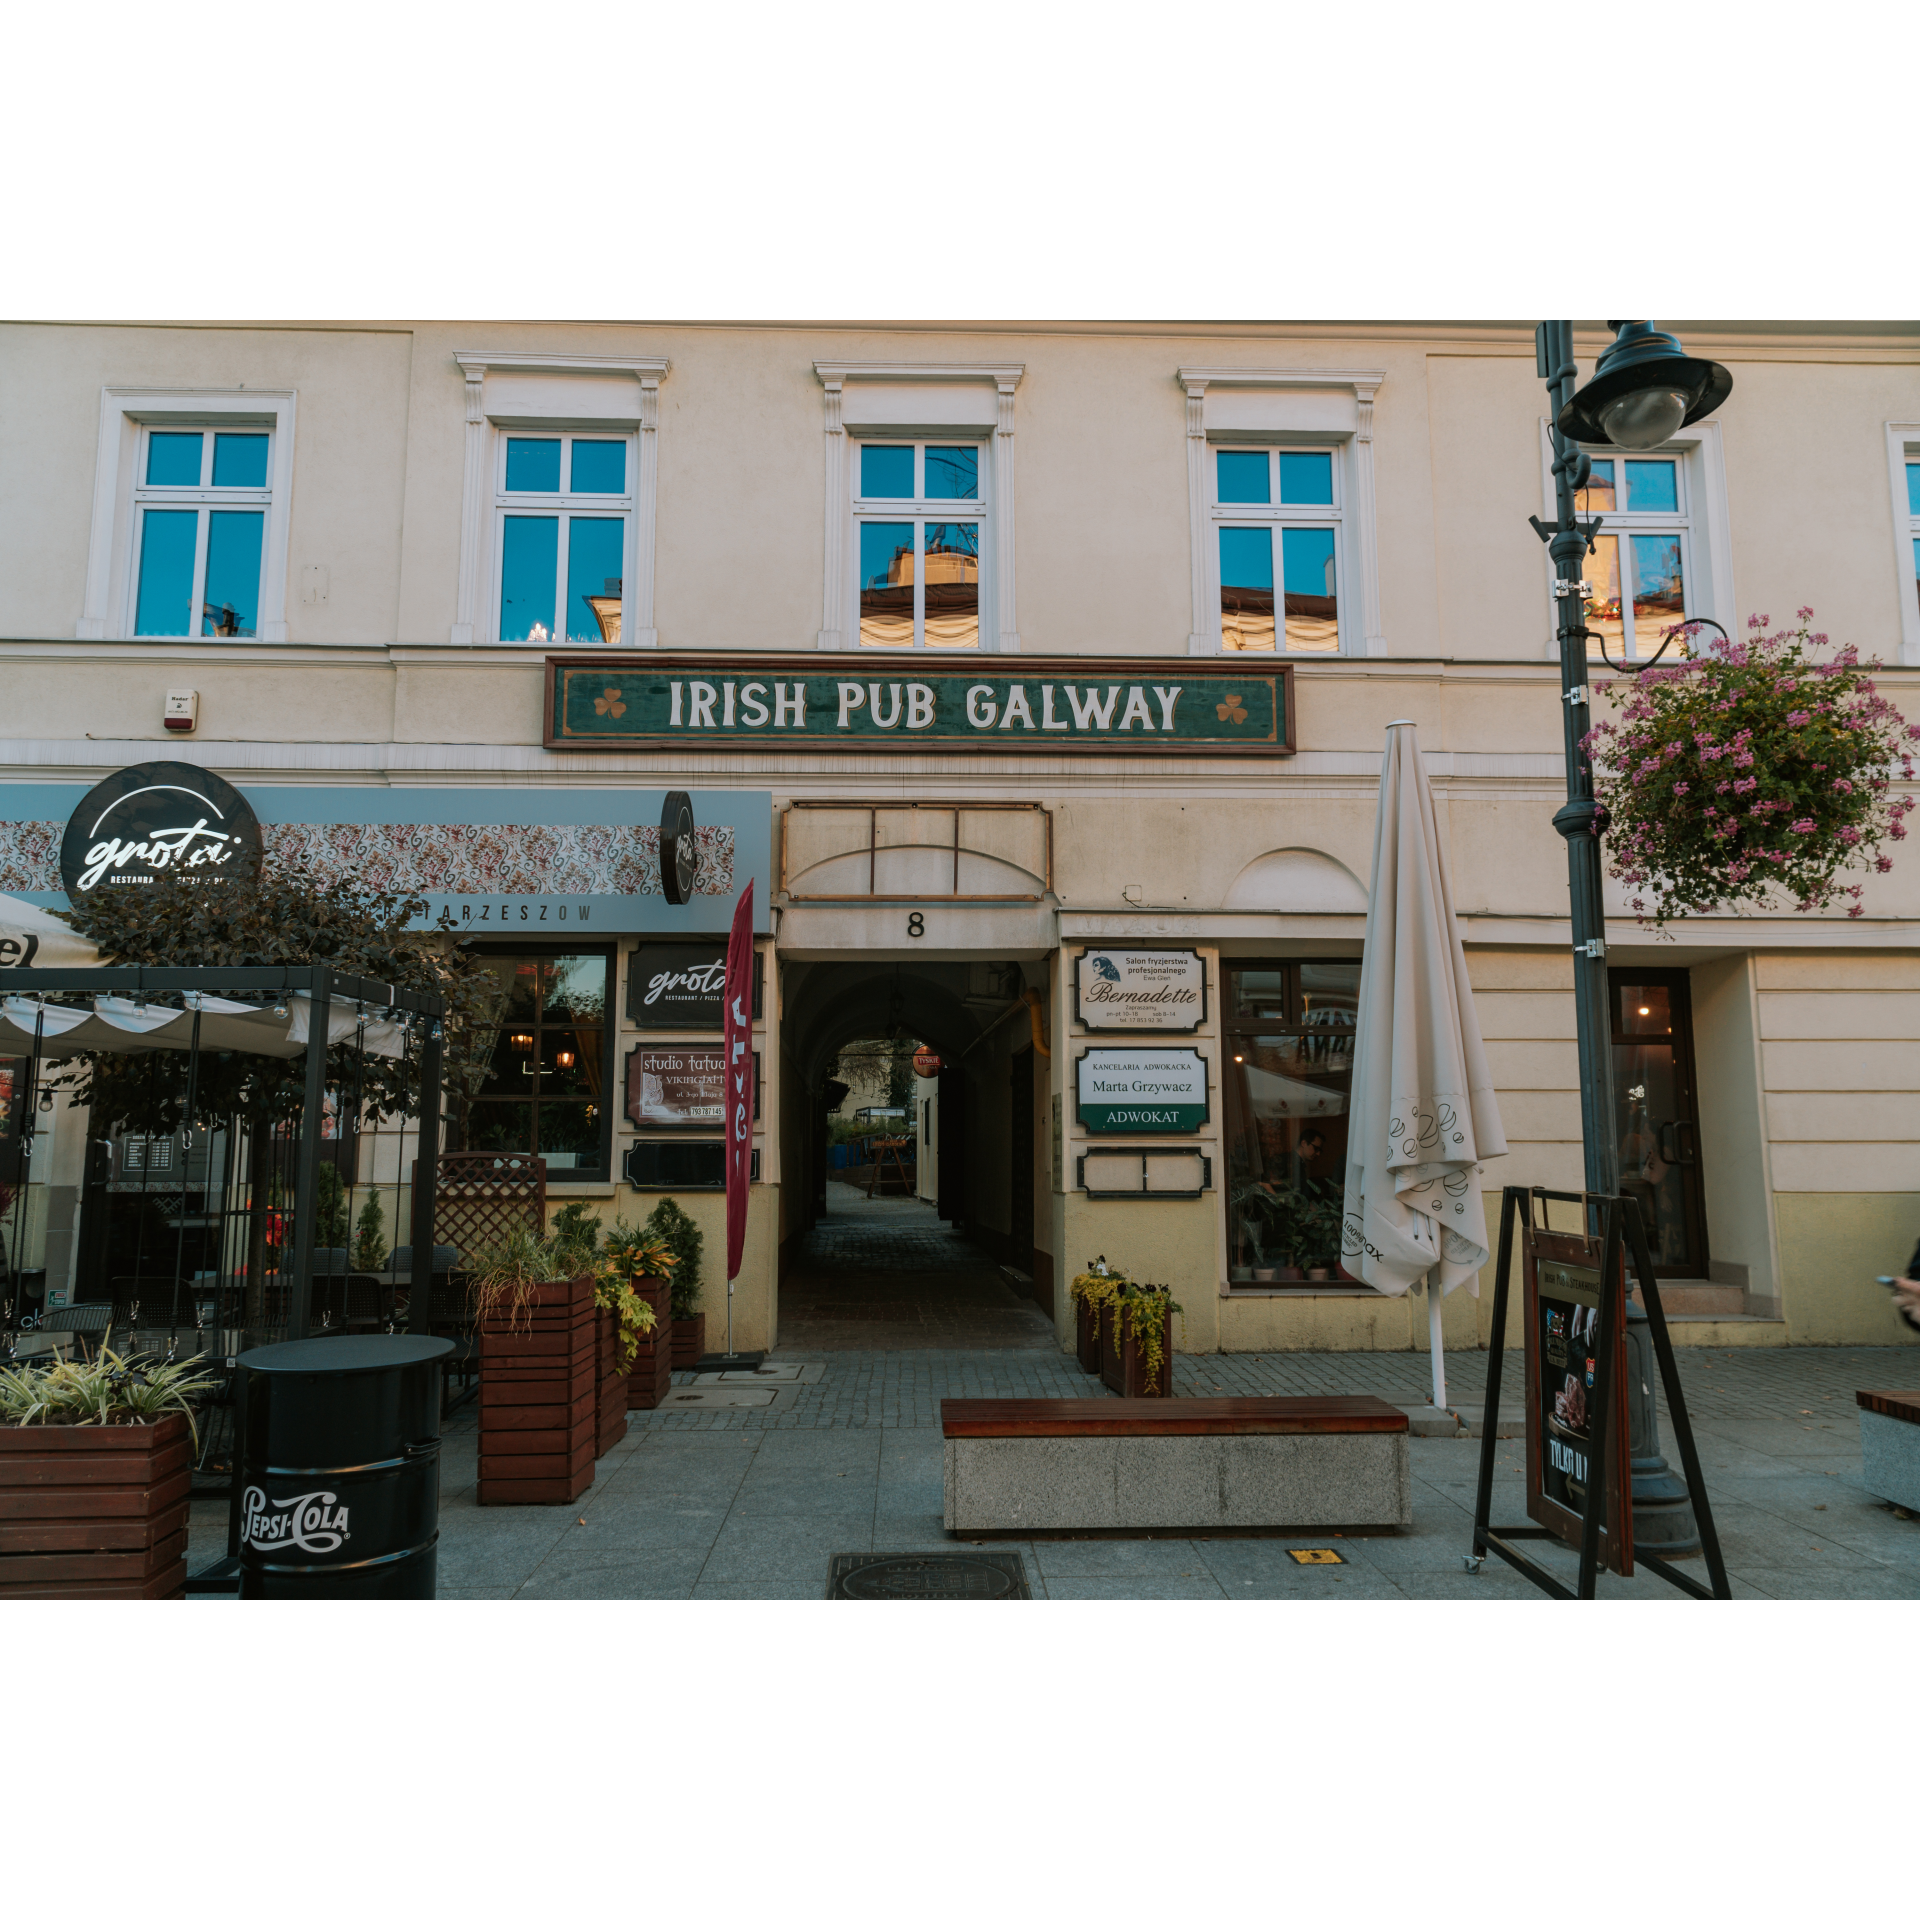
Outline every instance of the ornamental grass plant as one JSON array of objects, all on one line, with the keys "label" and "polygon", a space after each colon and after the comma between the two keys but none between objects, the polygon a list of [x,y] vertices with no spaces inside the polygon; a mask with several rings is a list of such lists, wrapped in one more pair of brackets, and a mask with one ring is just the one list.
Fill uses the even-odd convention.
[{"label": "ornamental grass plant", "polygon": [[1848,899],[1847,917],[1860,918],[1863,888],[1847,874],[1891,871],[1882,843],[1903,841],[1914,799],[1890,794],[1894,776],[1911,779],[1919,731],[1876,688],[1853,645],[1819,657],[1833,642],[1808,627],[1814,610],[1802,606],[1793,629],[1772,633],[1767,615],[1752,616],[1745,639],[1716,638],[1699,656],[1597,686],[1620,703],[1617,718],[1599,723],[1583,738],[1607,821],[1609,869],[1628,888],[1639,923],[1658,927],[1680,916],[1776,906],[1786,896],[1805,914]]},{"label": "ornamental grass plant", "polygon": [[214,1384],[195,1359],[174,1362],[138,1357],[122,1357],[105,1348],[89,1358],[61,1361],[51,1367],[17,1366],[0,1370],[0,1426],[153,1425],[175,1413],[185,1415],[198,1443],[192,1396],[209,1391]]}]

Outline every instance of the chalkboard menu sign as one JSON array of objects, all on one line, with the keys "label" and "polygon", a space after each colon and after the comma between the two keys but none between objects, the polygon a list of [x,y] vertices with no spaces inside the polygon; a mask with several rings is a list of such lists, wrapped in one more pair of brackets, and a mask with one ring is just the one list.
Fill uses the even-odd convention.
[{"label": "chalkboard menu sign", "polygon": [[[717,940],[689,942],[641,941],[628,965],[627,1017],[643,1029],[721,1031],[725,980],[726,942]],[[762,1013],[762,957],[755,953],[753,1017],[759,1019]]]},{"label": "chalkboard menu sign", "polygon": [[[1600,1545],[1602,1563],[1619,1575],[1633,1572],[1629,1472],[1624,1311],[1617,1303],[1610,1366],[1603,1366],[1604,1324],[1600,1243],[1579,1235],[1529,1229],[1525,1247],[1528,1510],[1530,1517],[1576,1548],[1596,1483],[1605,1482]],[[1595,1460],[1592,1442],[1603,1373],[1610,1403],[1604,1438],[1605,1472]],[[1623,1301],[1624,1280],[1616,1276],[1616,1290]]]}]

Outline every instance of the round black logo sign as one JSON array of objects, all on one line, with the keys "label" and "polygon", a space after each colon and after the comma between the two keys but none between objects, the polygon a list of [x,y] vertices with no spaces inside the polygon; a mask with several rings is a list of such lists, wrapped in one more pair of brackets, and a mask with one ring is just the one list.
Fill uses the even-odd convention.
[{"label": "round black logo sign", "polygon": [[198,884],[251,877],[258,871],[263,849],[260,826],[249,804],[233,786],[215,774],[185,763],[156,762],[125,769],[92,789],[70,817],[61,847],[62,882],[70,899],[77,900],[110,886],[150,885],[163,878]]},{"label": "round black logo sign", "polygon": [[698,851],[695,834],[695,823],[690,797],[684,790],[672,790],[666,796],[660,829],[659,850],[662,891],[668,902],[675,905],[686,904],[693,896],[698,876]]}]

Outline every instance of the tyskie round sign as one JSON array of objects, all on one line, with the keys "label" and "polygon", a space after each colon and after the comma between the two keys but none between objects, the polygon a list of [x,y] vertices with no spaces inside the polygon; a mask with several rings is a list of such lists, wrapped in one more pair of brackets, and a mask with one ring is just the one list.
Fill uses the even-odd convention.
[{"label": "tyskie round sign", "polygon": [[205,769],[183,763],[153,762],[126,769],[93,787],[69,818],[61,849],[62,883],[70,899],[78,901],[108,886],[150,885],[166,879],[203,885],[256,875],[264,851],[260,827],[251,806],[231,784]]}]

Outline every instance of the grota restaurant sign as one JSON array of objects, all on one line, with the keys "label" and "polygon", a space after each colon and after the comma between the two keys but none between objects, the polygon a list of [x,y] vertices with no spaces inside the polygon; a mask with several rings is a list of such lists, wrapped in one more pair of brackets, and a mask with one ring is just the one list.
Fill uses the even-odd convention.
[{"label": "grota restaurant sign", "polygon": [[104,888],[152,884],[163,878],[198,884],[250,877],[258,871],[262,853],[261,829],[252,808],[234,787],[212,772],[184,763],[156,762],[125,769],[90,790],[68,820],[61,848],[62,881],[69,898],[76,901]]},{"label": "grota restaurant sign", "polygon": [[1295,752],[1291,665],[1255,655],[1204,663],[1187,660],[1037,659],[977,654],[961,660],[868,653],[827,671],[802,663],[808,656],[665,655],[640,663],[603,657],[548,657],[545,744],[556,749],[743,747],[792,752],[860,750],[1283,756]]}]

